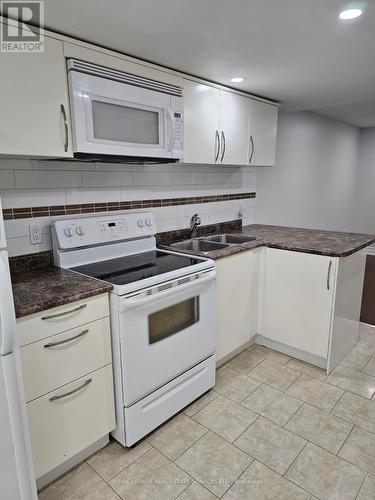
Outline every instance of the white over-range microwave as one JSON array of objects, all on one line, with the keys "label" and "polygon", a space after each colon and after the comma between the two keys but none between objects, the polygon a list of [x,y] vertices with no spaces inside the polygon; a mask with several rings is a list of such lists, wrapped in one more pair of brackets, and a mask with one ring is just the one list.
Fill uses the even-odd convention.
[{"label": "white over-range microwave", "polygon": [[90,159],[109,159],[119,157],[131,161],[176,161],[183,157],[183,103],[182,88],[176,86],[78,60],[68,59],[68,73],[74,149],[75,157]]}]

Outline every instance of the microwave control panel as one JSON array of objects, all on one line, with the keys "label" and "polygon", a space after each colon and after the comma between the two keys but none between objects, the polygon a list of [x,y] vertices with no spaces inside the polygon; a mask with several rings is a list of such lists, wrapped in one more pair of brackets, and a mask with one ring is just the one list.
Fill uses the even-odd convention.
[{"label": "microwave control panel", "polygon": [[174,112],[173,115],[175,125],[174,134],[174,139],[173,150],[176,152],[181,152],[182,154],[183,148],[183,116],[182,112]]}]

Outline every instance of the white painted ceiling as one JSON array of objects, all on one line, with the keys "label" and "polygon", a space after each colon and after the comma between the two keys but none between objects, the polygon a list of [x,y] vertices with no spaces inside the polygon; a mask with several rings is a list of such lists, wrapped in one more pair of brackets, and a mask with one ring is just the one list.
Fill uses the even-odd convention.
[{"label": "white painted ceiling", "polygon": [[[214,81],[283,102],[284,109],[292,111],[321,108],[319,112],[358,126],[375,126],[375,82],[375,0],[368,0],[368,8],[364,15],[356,20],[343,22],[338,17],[338,13],[348,2],[338,0],[45,0],[45,23],[47,28]],[[247,80],[237,85],[229,83],[232,76],[244,76]]]}]

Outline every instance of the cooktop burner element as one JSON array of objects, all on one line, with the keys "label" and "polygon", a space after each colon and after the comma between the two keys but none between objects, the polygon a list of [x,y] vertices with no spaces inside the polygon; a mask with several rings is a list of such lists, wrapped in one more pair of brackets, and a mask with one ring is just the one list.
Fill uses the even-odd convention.
[{"label": "cooktop burner element", "polygon": [[196,264],[200,262],[199,260],[188,256],[172,254],[155,250],[142,253],[84,265],[71,268],[72,270],[85,275],[106,281],[115,285],[123,285],[135,282],[144,279],[160,275]]}]

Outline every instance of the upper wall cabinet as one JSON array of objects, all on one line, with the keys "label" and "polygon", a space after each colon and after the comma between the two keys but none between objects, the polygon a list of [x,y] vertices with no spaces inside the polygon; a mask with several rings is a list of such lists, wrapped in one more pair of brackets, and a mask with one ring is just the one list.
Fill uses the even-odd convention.
[{"label": "upper wall cabinet", "polygon": [[72,153],[66,71],[62,42],[51,38],[44,37],[44,53],[6,53],[0,52],[0,83],[1,87],[0,100],[0,155],[14,155],[64,157],[72,157]]},{"label": "upper wall cabinet", "polygon": [[249,164],[253,166],[275,166],[278,109],[277,105],[272,105],[259,101],[251,99],[250,102],[250,145]]},{"label": "upper wall cabinet", "polygon": [[277,122],[278,106],[254,100],[232,92],[218,89],[212,86],[185,79],[184,84],[184,110],[185,115],[184,128],[184,163],[215,163],[233,165],[272,166],[275,162],[275,157]]},{"label": "upper wall cabinet", "polygon": [[184,80],[184,157],[183,161],[186,163],[214,163],[219,160],[220,122],[220,91],[213,87],[201,84],[188,80]]}]

